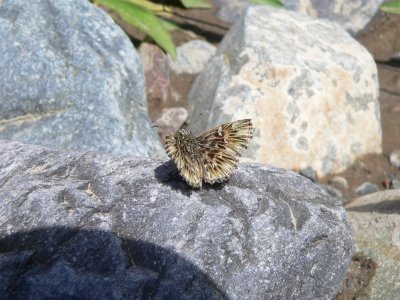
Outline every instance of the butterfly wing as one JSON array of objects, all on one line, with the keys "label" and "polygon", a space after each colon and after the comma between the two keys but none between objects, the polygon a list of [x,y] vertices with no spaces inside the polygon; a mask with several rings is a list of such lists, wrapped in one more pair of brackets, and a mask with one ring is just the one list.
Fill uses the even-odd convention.
[{"label": "butterfly wing", "polygon": [[253,129],[252,124],[250,119],[245,119],[232,122],[226,123],[205,132],[196,138],[196,140],[201,149],[203,168],[203,177],[205,181],[212,184],[212,183],[226,180],[237,167],[238,158],[242,150],[247,147],[252,136]]},{"label": "butterfly wing", "polygon": [[203,171],[201,156],[198,145],[196,145],[194,137],[192,136],[190,132],[184,130],[180,130],[173,135],[167,136],[165,140],[165,145],[166,151],[169,157],[173,159],[181,175],[190,186],[197,188],[201,188],[202,185]]}]

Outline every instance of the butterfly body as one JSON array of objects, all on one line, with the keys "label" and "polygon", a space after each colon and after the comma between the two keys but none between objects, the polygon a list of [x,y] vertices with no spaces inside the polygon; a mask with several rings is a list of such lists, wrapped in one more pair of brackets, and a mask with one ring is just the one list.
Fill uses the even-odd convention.
[{"label": "butterfly body", "polygon": [[183,129],[178,130],[172,135],[167,136],[165,141],[166,151],[170,158],[174,160],[181,175],[190,186],[197,188],[201,188],[203,180],[208,183],[220,182],[228,179],[233,170],[237,168],[238,158],[242,149],[247,148],[249,141],[252,137],[252,124],[250,119],[245,119],[223,124],[215,128],[209,130],[203,133],[199,137],[194,137],[190,131]]}]

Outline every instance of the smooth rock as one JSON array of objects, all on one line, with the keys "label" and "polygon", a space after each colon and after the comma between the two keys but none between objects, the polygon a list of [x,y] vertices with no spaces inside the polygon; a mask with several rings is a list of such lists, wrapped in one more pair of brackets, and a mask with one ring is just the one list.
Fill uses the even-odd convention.
[{"label": "smooth rock", "polygon": [[391,189],[400,189],[400,180],[394,179],[391,181]]},{"label": "smooth rock", "polygon": [[89,295],[101,299],[287,299],[331,299],[340,287],[351,258],[352,246],[352,230],[339,200],[328,195],[326,191],[294,172],[256,164],[242,164],[227,183],[210,186],[206,184],[202,190],[194,190],[187,186],[179,175],[173,163],[125,156],[115,157],[87,152],[60,152],[33,145],[3,141],[0,145],[0,265],[0,278],[0,291],[5,291],[4,298],[42,299],[47,298],[85,298]]},{"label": "smooth rock", "polygon": [[176,48],[177,51],[176,60],[173,60],[169,55],[168,58],[170,69],[174,72],[178,74],[197,74],[201,72],[204,68],[209,59],[214,55],[216,51],[216,47],[209,43],[205,41],[201,40],[192,40]]},{"label": "smooth rock", "polygon": [[396,150],[391,153],[389,158],[391,165],[397,168],[400,168],[400,150]]},{"label": "smooth rock", "polygon": [[341,176],[333,176],[329,181],[330,184],[343,189],[348,189],[349,186],[347,181],[346,178],[345,178]]},{"label": "smooth rock", "polygon": [[331,23],[306,17],[289,11],[272,9],[266,6],[250,6],[241,20],[236,23],[225,36],[216,54],[210,61],[203,72],[196,78],[188,98],[190,121],[190,129],[196,134],[226,122],[244,118],[252,118],[255,130],[253,139],[243,156],[249,161],[267,163],[286,168],[300,170],[309,166],[317,172],[318,177],[343,171],[362,155],[368,153],[380,153],[382,149],[382,137],[378,96],[378,85],[376,65],[371,56],[361,45],[345,32]]},{"label": "smooth rock", "polygon": [[[360,253],[376,262],[377,268],[368,287],[365,291],[365,299],[398,299],[400,294],[399,276],[400,271],[400,194],[397,190],[388,190],[388,191],[371,194],[361,197],[347,205],[346,208],[354,230],[355,242],[355,252]],[[382,197],[383,194],[387,195]]]},{"label": "smooth rock", "polygon": [[359,186],[355,189],[356,194],[360,195],[365,195],[371,193],[377,192],[379,189],[379,187],[375,184],[373,184],[369,182],[365,182]]},{"label": "smooth rock", "polygon": [[156,132],[151,126],[147,111],[145,95],[145,84],[142,66],[135,49],[127,36],[108,14],[85,0],[68,0],[62,1],[40,0],[27,1],[16,0],[14,1],[2,1],[0,5],[0,69],[2,73],[0,84],[0,139],[15,140],[39,144],[58,149],[76,149],[115,154],[128,154],[147,157],[152,156],[166,157]]}]

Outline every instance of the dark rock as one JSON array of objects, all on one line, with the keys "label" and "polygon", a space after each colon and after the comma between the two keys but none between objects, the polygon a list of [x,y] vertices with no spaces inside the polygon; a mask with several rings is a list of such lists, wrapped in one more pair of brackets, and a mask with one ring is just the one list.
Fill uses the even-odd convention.
[{"label": "dark rock", "polygon": [[206,186],[201,190],[195,190],[186,185],[171,162],[78,152],[59,152],[39,146],[3,141],[0,145],[0,276],[0,289],[3,297],[20,299],[67,298],[128,299],[282,299],[331,299],[340,287],[351,258],[352,246],[352,231],[341,203],[312,182],[293,172],[256,164],[242,164],[227,183]]},{"label": "dark rock", "polygon": [[343,198],[343,193],[339,190],[329,185],[320,184],[320,186],[326,190],[330,195],[334,197]]},{"label": "dark rock", "polygon": [[312,167],[308,167],[303,169],[298,173],[303,176],[314,182],[316,181],[317,177],[316,171],[311,168]]}]

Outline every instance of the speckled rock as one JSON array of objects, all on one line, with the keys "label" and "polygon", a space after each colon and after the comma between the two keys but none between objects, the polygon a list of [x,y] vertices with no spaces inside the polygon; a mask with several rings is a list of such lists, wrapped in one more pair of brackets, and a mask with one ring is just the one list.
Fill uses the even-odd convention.
[{"label": "speckled rock", "polygon": [[385,0],[363,0],[357,1],[335,0],[328,1],[298,0],[281,0],[284,4],[285,8],[308,15],[329,20],[336,23],[351,34],[355,34],[365,28],[365,27],[371,20],[379,9],[380,4]]},{"label": "speckled rock", "polygon": [[9,139],[39,144],[58,149],[76,149],[115,154],[125,153],[140,156],[165,156],[163,149],[156,132],[151,126],[147,111],[143,67],[133,46],[126,34],[117,26],[109,15],[86,0],[67,0],[63,1],[39,0],[28,1],[22,0],[0,1],[0,69],[2,73],[0,83],[0,139]]},{"label": "speckled rock", "polygon": [[269,163],[281,167],[299,170],[308,167],[314,169],[319,177],[331,173],[343,171],[359,157],[366,153],[380,153],[382,138],[378,97],[378,85],[376,65],[368,51],[339,27],[322,20],[317,20],[284,10],[278,10],[263,6],[250,6],[241,20],[232,27],[223,40],[216,54],[193,84],[189,97],[190,127],[195,134],[225,122],[243,118],[252,118],[255,129],[254,137],[247,152],[242,155],[250,161]]},{"label": "speckled rock", "polygon": [[366,291],[365,299],[399,299],[400,291],[399,279],[400,269],[400,191],[394,190],[387,191],[371,194],[361,197],[347,205],[346,208],[353,226],[355,238],[355,252],[363,254],[364,256],[372,259],[376,263],[377,268]]},{"label": "speckled rock", "polygon": [[255,164],[242,164],[227,183],[211,186],[207,185],[201,190],[193,190],[186,185],[171,162],[78,152],[59,152],[39,146],[3,141],[0,145],[0,272],[0,293],[7,298],[41,299],[70,298],[81,299],[89,295],[98,299],[331,299],[340,286],[350,261],[352,249],[352,231],[340,202],[309,180],[293,172]]},{"label": "speckled rock", "polygon": [[[336,23],[349,32],[354,34],[365,28],[374,16],[383,0],[369,0],[353,1],[339,0],[323,1],[301,0],[281,0],[285,8],[291,10],[304,14],[320,18],[327,19]],[[214,0],[219,8],[218,17],[228,22],[236,22],[244,11],[251,2],[247,0]]]}]

